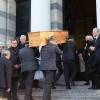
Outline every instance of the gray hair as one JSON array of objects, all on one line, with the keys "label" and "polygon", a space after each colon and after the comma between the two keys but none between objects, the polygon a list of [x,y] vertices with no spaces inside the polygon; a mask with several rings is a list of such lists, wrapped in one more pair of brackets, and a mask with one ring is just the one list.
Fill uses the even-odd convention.
[{"label": "gray hair", "polygon": [[100,29],[96,27],[92,29],[94,30],[92,31],[95,31],[100,34]]},{"label": "gray hair", "polygon": [[54,41],[55,40],[55,36],[50,36],[48,39],[48,41]]}]

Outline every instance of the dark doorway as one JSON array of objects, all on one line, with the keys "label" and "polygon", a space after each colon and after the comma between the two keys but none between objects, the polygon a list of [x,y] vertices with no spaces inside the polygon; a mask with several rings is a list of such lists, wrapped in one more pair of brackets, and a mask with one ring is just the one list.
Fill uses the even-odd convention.
[{"label": "dark doorway", "polygon": [[[96,27],[97,23],[96,25],[96,0],[63,0],[63,29],[65,30],[69,30],[71,35],[72,34],[73,34],[75,38],[77,46],[78,51],[79,50],[83,49],[85,41],[84,38],[85,40],[85,35],[90,34],[91,34],[93,28]],[[85,80],[84,73],[80,73],[80,70],[79,73],[77,75],[76,80]],[[79,69],[81,68],[79,67],[78,67]]]},{"label": "dark doorway", "polygon": [[72,35],[73,33],[75,37],[78,44],[78,48],[81,48],[83,46],[84,36],[87,34],[91,34],[92,29],[95,27],[96,27],[96,0],[63,0],[63,24],[64,22],[63,27],[64,30],[69,30]]},{"label": "dark doorway", "polygon": [[31,7],[31,0],[16,0],[16,35],[19,36],[22,34],[26,34],[26,33],[30,32],[30,21]]}]

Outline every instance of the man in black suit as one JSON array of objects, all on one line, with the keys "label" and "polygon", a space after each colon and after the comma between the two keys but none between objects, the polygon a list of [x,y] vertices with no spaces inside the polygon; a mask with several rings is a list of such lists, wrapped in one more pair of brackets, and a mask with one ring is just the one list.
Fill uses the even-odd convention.
[{"label": "man in black suit", "polygon": [[64,74],[66,85],[66,89],[71,89],[70,84],[74,85],[74,80],[77,72],[76,63],[76,56],[75,52],[76,54],[76,49],[74,40],[72,36],[70,36],[68,40],[65,44],[63,49],[63,53],[62,57],[64,69]]},{"label": "man in black suit", "polygon": [[96,89],[100,88],[99,84],[100,86],[99,82],[99,78],[98,77],[100,73],[100,30],[98,28],[94,28],[92,34],[94,39],[93,40],[93,47],[92,45],[89,49],[93,52],[94,52],[94,61],[91,61],[95,63],[94,64],[92,67],[93,72],[92,73],[92,80],[93,86],[90,88]]},{"label": "man in black suit", "polygon": [[13,69],[12,67],[13,71],[12,74],[13,72],[12,81],[12,89],[11,87],[12,100],[19,100],[17,96],[17,90],[19,78],[20,72],[20,64],[19,53],[18,44],[16,39],[12,39],[14,40],[11,40],[11,47],[7,49],[10,50],[11,54],[11,58],[10,59],[12,63],[12,64]]}]

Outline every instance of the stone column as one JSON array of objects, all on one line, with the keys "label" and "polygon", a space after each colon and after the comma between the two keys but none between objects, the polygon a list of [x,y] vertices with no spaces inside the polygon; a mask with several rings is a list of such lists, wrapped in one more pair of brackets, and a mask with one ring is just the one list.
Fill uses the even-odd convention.
[{"label": "stone column", "polygon": [[54,30],[62,30],[63,28],[63,11],[62,2],[64,1],[60,0],[51,0],[51,29]]},{"label": "stone column", "polygon": [[31,32],[42,31],[50,31],[51,30],[50,19],[50,0],[31,0]]},{"label": "stone column", "polygon": [[6,33],[6,0],[0,0],[0,42],[1,42],[5,43],[6,39],[6,35],[5,37]]},{"label": "stone column", "polygon": [[100,28],[100,0],[96,0],[96,7],[97,19],[97,27]]},{"label": "stone column", "polygon": [[5,43],[6,46],[6,41],[14,37],[15,36],[16,26],[16,4],[15,0],[0,0],[0,42],[1,40],[4,44]]},{"label": "stone column", "polygon": [[8,0],[7,11],[7,40],[8,40],[15,37],[16,35],[16,4],[15,0]]}]

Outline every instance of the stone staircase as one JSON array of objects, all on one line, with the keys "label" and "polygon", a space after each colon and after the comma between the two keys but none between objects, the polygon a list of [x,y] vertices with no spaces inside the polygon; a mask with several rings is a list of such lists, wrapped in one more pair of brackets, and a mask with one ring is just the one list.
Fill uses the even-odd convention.
[{"label": "stone staircase", "polygon": [[[100,100],[100,90],[89,90],[88,87],[90,86],[84,86],[84,84],[83,86],[84,82],[76,82],[76,86],[72,87],[72,89],[71,90],[65,89],[65,86],[64,85],[60,86],[57,86],[57,89],[52,89],[52,100]],[[43,90],[44,89],[33,89],[33,94],[32,94],[34,98],[34,100],[42,100]],[[19,98],[20,100],[24,100],[24,92],[25,91],[21,90],[18,92]]]}]

